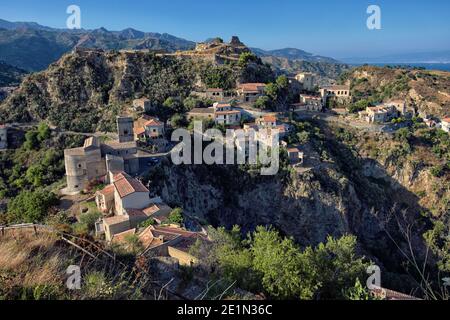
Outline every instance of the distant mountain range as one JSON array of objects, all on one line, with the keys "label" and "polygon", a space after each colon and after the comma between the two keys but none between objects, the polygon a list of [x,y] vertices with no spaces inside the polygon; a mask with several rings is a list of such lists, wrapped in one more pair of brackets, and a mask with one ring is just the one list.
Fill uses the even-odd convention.
[{"label": "distant mountain range", "polygon": [[439,64],[443,64],[450,63],[450,51],[442,51],[438,52],[433,52],[411,53],[403,54],[389,55],[377,57],[366,58],[362,57],[346,58],[341,59],[343,62],[351,64],[377,63],[378,64],[387,63],[391,64],[395,63],[404,64],[418,64],[422,63]]},{"label": "distant mountain range", "polygon": [[[56,61],[65,53],[69,52],[75,47],[85,47],[109,50],[134,49],[164,50],[168,52],[174,52],[178,50],[188,50],[195,47],[195,42],[176,37],[165,33],[144,32],[130,28],[120,31],[110,31],[104,28],[92,30],[79,30],[57,29],[45,26],[32,22],[11,22],[0,19],[0,59],[11,65],[30,71],[39,71],[47,68],[51,63]],[[327,63],[339,63],[337,60],[312,54],[299,49],[290,48],[268,51],[252,47],[253,52],[261,57],[270,59],[271,57],[296,61],[301,61]]]},{"label": "distant mountain range", "polygon": [[69,52],[75,47],[84,47],[97,48],[109,50],[132,49],[142,49],[163,50],[171,52],[190,49],[196,46],[194,42],[182,39],[168,34],[152,33],[147,33],[129,28],[121,31],[109,31],[104,28],[92,30],[76,30],[56,29],[44,26],[31,22],[9,22],[4,20],[0,20],[0,59],[11,65],[30,71],[39,71],[47,68],[49,64],[56,61],[65,53]]},{"label": "distant mountain range", "polygon": [[289,48],[273,50],[268,51],[256,48],[250,48],[254,53],[261,57],[270,57],[285,58],[291,60],[299,60],[311,62],[339,63],[340,62],[332,58],[316,55],[299,49],[293,48]]}]

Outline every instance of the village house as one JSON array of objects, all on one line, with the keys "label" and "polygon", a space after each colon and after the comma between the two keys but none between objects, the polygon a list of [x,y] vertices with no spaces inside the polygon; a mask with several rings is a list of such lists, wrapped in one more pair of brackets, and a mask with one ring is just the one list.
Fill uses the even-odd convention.
[{"label": "village house", "polygon": [[240,123],[241,119],[241,111],[236,109],[232,108],[231,104],[225,103],[216,103],[213,105],[215,122],[216,124],[231,125],[236,125]]},{"label": "village house", "polygon": [[0,150],[9,148],[8,147],[7,138],[8,129],[6,125],[1,125],[0,123]]},{"label": "village house", "polygon": [[319,112],[323,110],[323,101],[321,97],[320,97],[309,95],[302,94],[301,96],[300,94],[300,103],[294,104],[293,106],[296,112],[297,111],[312,111]]},{"label": "village house", "polygon": [[[260,129],[273,129],[278,130],[279,136],[280,139],[285,137],[285,136],[289,134],[290,129],[289,125],[282,123],[280,125],[276,115],[271,115],[269,114],[256,119],[256,124],[259,130]],[[264,141],[268,141],[270,140],[272,135],[272,131],[269,131],[269,133],[267,136],[263,133],[260,134],[259,139]]]},{"label": "village house", "polygon": [[301,150],[297,147],[289,147],[288,149],[287,147],[288,156],[290,164],[294,166],[299,166],[303,164],[304,158],[304,153],[300,151]]},{"label": "village house", "polygon": [[350,96],[350,86],[346,85],[335,85],[333,86],[328,86],[320,88],[320,93],[322,98],[336,97],[341,98],[349,98]]},{"label": "village house", "polygon": [[443,130],[448,133],[450,132],[450,117],[442,119],[441,124],[441,126],[442,130]]},{"label": "village house", "polygon": [[406,119],[411,119],[416,113],[414,109],[408,106],[405,100],[391,100],[387,102],[386,105],[390,105],[394,107],[395,107],[398,112],[398,114],[405,118]]},{"label": "village house", "polygon": [[155,197],[151,198],[149,190],[138,180],[129,176],[123,172],[114,175],[113,183],[107,186],[102,190],[98,191],[95,196],[95,201],[99,210],[105,214],[113,214],[113,216],[105,218],[95,226],[98,234],[105,234],[107,241],[111,241],[114,235],[138,226],[142,222],[154,217],[160,221],[164,221],[173,209],[162,203],[160,197]]},{"label": "village house", "polygon": [[256,123],[259,127],[264,128],[272,128],[276,127],[277,123],[277,117],[274,115],[266,115],[257,119],[256,118]]},{"label": "village house", "polygon": [[217,124],[228,125],[226,126],[235,125],[239,125],[242,117],[242,113],[241,110],[233,108],[230,103],[223,103],[215,102],[213,107],[205,108],[195,108],[188,112],[187,117],[188,120],[196,119],[199,120],[212,120]]},{"label": "village house", "polygon": [[296,75],[295,78],[298,82],[302,84],[302,85],[303,90],[310,91],[308,92],[313,92],[315,88],[315,79],[316,77],[314,73],[308,72],[303,72]]},{"label": "village house", "polygon": [[166,256],[174,258],[178,261],[179,265],[192,267],[199,262],[198,258],[194,256],[190,253],[190,248],[198,241],[208,241],[207,237],[205,233],[187,231],[180,228],[176,228],[160,226],[150,226],[139,235],[139,237],[144,248],[142,255],[156,254],[160,256]]},{"label": "village house", "polygon": [[64,155],[66,174],[67,187],[61,191],[65,194],[76,194],[86,189],[90,182],[106,182],[109,180],[108,173],[109,169],[108,166],[112,167],[119,168],[130,174],[136,174],[139,170],[139,158],[137,154],[137,146],[134,140],[133,125],[133,120],[130,118],[117,117],[117,123],[119,136],[118,141],[106,141],[101,143],[97,137],[91,137],[85,140],[83,147],[64,150]]},{"label": "village house", "polygon": [[160,121],[156,118],[153,118],[148,121],[144,124],[145,134],[148,138],[155,139],[159,138],[163,136],[165,132],[164,123]]},{"label": "village house", "polygon": [[219,88],[209,88],[204,90],[198,91],[194,91],[192,94],[199,97],[211,100],[218,102],[220,102],[230,98],[234,95],[231,91],[227,91],[223,89]]},{"label": "village house", "polygon": [[[369,107],[364,111],[359,112],[359,117],[370,123],[383,123],[388,122],[396,118],[401,117],[407,119],[411,119],[415,115],[415,111],[411,108],[408,108],[406,102],[403,100],[393,100],[386,103],[378,105],[374,107]],[[429,126],[433,126],[436,124],[430,121]]]},{"label": "village house", "polygon": [[151,110],[151,103],[149,99],[145,98],[139,98],[141,99],[137,99],[133,100],[133,103],[132,103],[134,111],[139,112],[147,112]]},{"label": "village house", "polygon": [[385,123],[390,121],[398,117],[399,113],[393,105],[384,104],[373,107],[367,107],[365,111],[359,113],[360,118],[363,119],[369,123]]},{"label": "village house", "polygon": [[251,103],[255,102],[258,98],[264,95],[266,84],[262,83],[243,83],[238,86],[237,90],[237,94],[240,98],[242,102],[247,103]]}]

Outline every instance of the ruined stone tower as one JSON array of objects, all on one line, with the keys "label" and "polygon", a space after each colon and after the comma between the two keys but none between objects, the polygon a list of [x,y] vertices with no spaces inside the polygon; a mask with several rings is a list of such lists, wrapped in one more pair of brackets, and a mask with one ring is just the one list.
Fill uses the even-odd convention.
[{"label": "ruined stone tower", "polygon": [[117,125],[119,140],[120,143],[127,142],[132,142],[134,141],[133,120],[131,117],[117,117]]}]

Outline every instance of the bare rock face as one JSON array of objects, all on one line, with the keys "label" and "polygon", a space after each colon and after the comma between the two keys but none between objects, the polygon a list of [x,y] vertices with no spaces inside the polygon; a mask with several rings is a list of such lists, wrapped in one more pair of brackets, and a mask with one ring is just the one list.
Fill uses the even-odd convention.
[{"label": "bare rock face", "polygon": [[230,43],[233,46],[244,46],[244,45],[240,40],[238,36],[232,36]]}]

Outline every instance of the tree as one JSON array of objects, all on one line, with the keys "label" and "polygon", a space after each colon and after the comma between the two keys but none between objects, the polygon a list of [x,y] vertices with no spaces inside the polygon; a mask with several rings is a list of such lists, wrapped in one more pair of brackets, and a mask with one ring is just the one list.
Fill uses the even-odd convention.
[{"label": "tree", "polygon": [[169,222],[180,225],[183,224],[184,219],[183,218],[183,209],[181,208],[176,208],[172,210],[168,218]]},{"label": "tree", "polygon": [[8,219],[10,222],[31,223],[40,222],[48,215],[51,208],[58,203],[58,199],[54,193],[41,189],[39,189],[33,192],[29,191],[23,191],[21,193],[8,203],[7,209]]},{"label": "tree", "polygon": [[267,110],[271,108],[271,101],[269,97],[265,96],[260,96],[262,97],[258,97],[258,98],[254,104],[254,107],[263,110]]},{"label": "tree", "polygon": [[321,244],[314,250],[313,259],[314,268],[320,276],[320,288],[317,294],[323,299],[345,299],[343,292],[349,288],[353,287],[357,278],[363,279],[369,263],[363,258],[357,257],[355,250],[357,241],[356,236],[343,236],[341,239],[335,239],[330,236],[325,244]]},{"label": "tree", "polygon": [[178,128],[187,126],[188,123],[186,119],[183,115],[176,113],[178,114],[173,115],[170,120],[171,126],[175,128]]},{"label": "tree", "polygon": [[242,52],[239,58],[238,65],[241,67],[245,67],[250,62],[256,62],[258,59],[258,57],[254,54],[250,52]]},{"label": "tree", "polygon": [[25,150],[31,150],[35,149],[39,146],[38,133],[35,131],[28,131],[25,135],[25,139],[24,146]]},{"label": "tree", "polygon": [[368,100],[364,99],[362,99],[353,104],[352,104],[348,107],[348,111],[351,113],[357,113],[357,112],[365,110],[366,108],[370,106],[370,102]]},{"label": "tree", "polygon": [[37,132],[37,138],[39,141],[43,141],[49,139],[51,135],[51,131],[49,127],[46,123],[42,122],[41,122],[38,127]]},{"label": "tree", "polygon": [[345,296],[347,300],[373,300],[372,296],[369,292],[361,283],[359,279],[357,279],[354,287],[353,287],[349,289],[345,292]]},{"label": "tree", "polygon": [[278,86],[274,83],[268,83],[265,90],[266,95],[273,101],[276,101],[278,98]]},{"label": "tree", "polygon": [[287,77],[288,76],[282,75],[278,77],[276,81],[276,84],[278,88],[278,90],[287,90],[289,87],[289,81]]},{"label": "tree", "polygon": [[306,257],[294,243],[292,239],[288,238],[281,239],[278,232],[261,227],[258,227],[252,238],[253,242],[251,246],[251,251],[254,257],[253,264],[253,268],[262,274],[262,283],[264,287],[271,296],[281,299],[291,299],[295,298],[306,299],[311,299],[317,287],[315,271]]}]

